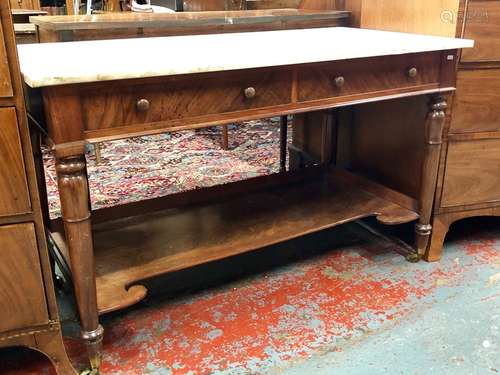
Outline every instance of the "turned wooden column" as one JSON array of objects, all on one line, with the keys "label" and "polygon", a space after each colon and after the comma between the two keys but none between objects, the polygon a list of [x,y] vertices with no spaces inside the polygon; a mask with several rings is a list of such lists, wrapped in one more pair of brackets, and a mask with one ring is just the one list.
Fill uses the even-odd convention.
[{"label": "turned wooden column", "polygon": [[431,218],[433,208],[435,191],[436,187],[440,154],[441,150],[443,130],[445,122],[447,104],[445,98],[440,96],[432,96],[429,105],[429,112],[425,124],[425,142],[423,159],[421,173],[419,196],[419,213],[420,217],[415,227],[416,237],[416,245],[417,255],[420,257],[425,253],[429,240],[432,231]]},{"label": "turned wooden column", "polygon": [[66,239],[69,251],[76,300],[81,322],[81,336],[87,347],[92,369],[98,369],[100,365],[103,329],[98,320],[98,315],[92,233],[91,232],[91,219],[88,184],[83,143],[78,147],[80,154],[70,155],[56,148],[56,168],[61,205],[62,217],[64,224]]}]

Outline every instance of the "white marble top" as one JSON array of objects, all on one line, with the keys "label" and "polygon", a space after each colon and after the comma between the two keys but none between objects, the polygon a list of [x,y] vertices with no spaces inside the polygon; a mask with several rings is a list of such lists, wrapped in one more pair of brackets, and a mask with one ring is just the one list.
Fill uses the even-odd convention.
[{"label": "white marble top", "polygon": [[203,72],[209,72],[340,60],[464,48],[473,47],[474,42],[470,40],[448,38],[362,29],[338,27],[325,28],[184,36],[54,43],[19,45],[20,63],[25,82],[32,87],[39,87],[113,80],[163,76]]}]

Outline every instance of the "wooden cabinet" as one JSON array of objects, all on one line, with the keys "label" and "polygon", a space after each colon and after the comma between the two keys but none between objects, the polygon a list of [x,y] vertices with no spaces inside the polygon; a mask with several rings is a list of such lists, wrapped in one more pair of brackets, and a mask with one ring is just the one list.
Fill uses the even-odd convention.
[{"label": "wooden cabinet", "polygon": [[498,105],[500,82],[500,0],[461,0],[460,14],[466,14],[459,21],[457,27],[457,35],[475,39],[475,48],[463,51],[458,68],[457,92],[454,99],[453,109],[451,113],[449,130],[443,150],[433,220],[434,229],[426,256],[428,260],[438,260],[441,255],[444,239],[450,226],[454,221],[473,216],[500,216],[500,110]]},{"label": "wooden cabinet", "polygon": [[24,164],[15,108],[0,108],[0,196],[2,197],[0,201],[0,216],[20,214],[31,212],[31,207]]},{"label": "wooden cabinet", "polygon": [[38,254],[38,249],[34,226],[32,223],[0,226],[0,255],[2,260],[0,264],[0,311],[2,311],[2,318],[0,322],[0,332],[23,328],[27,326],[34,326],[47,324],[49,320],[41,269]]},{"label": "wooden cabinet", "polygon": [[0,348],[10,346],[26,346],[46,354],[56,368],[59,375],[76,374],[69,361],[64,348],[52,280],[52,274],[45,236],[45,232],[36,182],[36,176],[26,115],[11,15],[8,1],[0,1],[0,97],[10,97],[6,100],[0,100]]}]

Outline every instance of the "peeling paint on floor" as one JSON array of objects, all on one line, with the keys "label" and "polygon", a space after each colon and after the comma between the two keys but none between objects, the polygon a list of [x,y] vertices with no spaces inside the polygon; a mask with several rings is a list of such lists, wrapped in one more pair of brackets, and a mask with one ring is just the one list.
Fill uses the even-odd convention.
[{"label": "peeling paint on floor", "polygon": [[[302,254],[283,265],[252,273],[212,287],[167,298],[150,298],[146,303],[124,312],[106,317],[103,322],[105,327],[103,374],[192,374],[285,374],[289,375],[310,374],[500,374],[500,228],[497,221],[488,221],[471,230],[467,226],[457,227],[445,250],[441,263],[407,263],[402,256],[393,251],[395,245],[374,237],[350,225],[268,249],[265,257],[281,256],[290,248],[301,248]],[[35,361],[25,370],[18,369],[19,358],[6,361],[9,375],[49,374],[45,361]],[[81,346],[76,339],[67,338],[68,350],[79,367],[85,358]],[[264,261],[255,254],[250,262],[227,262],[225,267],[253,269],[247,263]]]}]

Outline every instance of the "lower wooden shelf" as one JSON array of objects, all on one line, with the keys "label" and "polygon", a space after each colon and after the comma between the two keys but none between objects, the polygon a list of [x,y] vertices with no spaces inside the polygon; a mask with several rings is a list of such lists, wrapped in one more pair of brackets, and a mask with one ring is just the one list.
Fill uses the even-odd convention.
[{"label": "lower wooden shelf", "polygon": [[99,312],[103,314],[130,306],[146,297],[147,289],[139,281],[156,276],[257,249],[368,216],[376,216],[379,221],[388,225],[405,223],[419,218],[416,213],[362,190],[341,176],[333,173],[298,183],[255,191],[204,204],[160,211],[94,225],[94,236],[98,302]]}]

